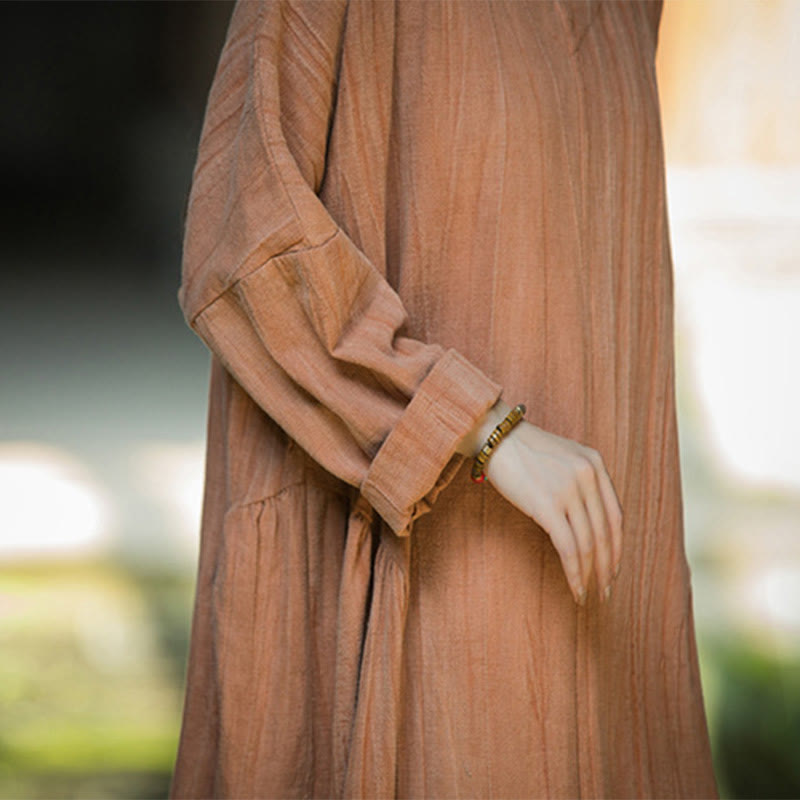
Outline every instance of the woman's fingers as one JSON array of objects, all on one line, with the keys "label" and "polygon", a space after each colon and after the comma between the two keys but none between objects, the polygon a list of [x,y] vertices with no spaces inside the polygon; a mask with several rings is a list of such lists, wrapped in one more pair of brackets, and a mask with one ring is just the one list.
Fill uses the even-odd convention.
[{"label": "woman's fingers", "polygon": [[[567,512],[576,534],[579,545],[582,563],[593,565],[597,579],[597,590],[600,601],[607,598],[613,575],[612,562],[613,558],[611,537],[599,486],[599,478],[595,471],[595,465],[590,458],[579,458],[574,467],[577,485],[569,506]],[[589,575],[584,572],[584,585],[588,588]]]},{"label": "woman's fingers", "polygon": [[579,459],[575,468],[578,483],[581,493],[581,502],[585,503],[591,523],[591,530],[594,552],[594,561],[596,569],[598,594],[601,600],[607,597],[613,574],[612,562],[613,558],[611,537],[599,485],[600,474],[605,468],[598,452],[586,447],[586,455]]},{"label": "woman's fingers", "polygon": [[607,599],[613,577],[613,545],[603,502],[597,484],[594,489],[588,493],[585,499],[591,520],[594,539],[596,572],[598,580],[598,593],[601,599]]},{"label": "woman's fingers", "polygon": [[572,526],[565,516],[554,514],[552,518],[544,520],[546,528],[551,540],[559,555],[565,575],[576,602],[581,605],[585,604],[586,594],[586,588],[582,578],[578,544]]},{"label": "woman's fingers", "polygon": [[618,572],[622,554],[622,539],[623,533],[622,526],[623,514],[621,505],[610,477],[599,453],[594,451],[599,462],[597,473],[601,493],[605,509],[605,515],[610,527],[613,558],[613,572],[615,576]]},{"label": "woman's fingers", "polygon": [[582,587],[588,591],[592,570],[595,564],[595,539],[590,521],[580,491],[576,490],[566,508],[567,517],[577,543],[578,557],[581,567]]}]

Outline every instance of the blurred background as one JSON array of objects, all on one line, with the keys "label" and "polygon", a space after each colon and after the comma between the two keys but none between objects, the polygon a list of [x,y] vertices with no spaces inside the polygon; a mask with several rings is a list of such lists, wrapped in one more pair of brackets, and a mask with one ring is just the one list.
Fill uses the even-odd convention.
[{"label": "blurred background", "polygon": [[[183,321],[177,302],[183,217],[205,101],[233,5],[205,2],[78,3],[5,3],[0,6],[2,236],[0,262],[0,798],[157,798],[167,793],[179,728],[201,509],[208,359],[205,348]],[[676,357],[687,548],[693,575],[696,623],[717,778],[724,798],[800,798],[800,184],[800,0],[665,0],[657,62],[666,147],[676,298]]]}]

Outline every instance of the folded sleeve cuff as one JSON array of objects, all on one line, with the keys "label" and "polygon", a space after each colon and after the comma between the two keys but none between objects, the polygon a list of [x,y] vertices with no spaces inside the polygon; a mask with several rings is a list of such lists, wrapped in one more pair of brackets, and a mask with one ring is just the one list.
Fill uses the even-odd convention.
[{"label": "folded sleeve cuff", "polygon": [[382,444],[371,463],[360,488],[361,494],[398,536],[409,536],[415,519],[431,510],[437,496],[452,480],[466,457],[456,450],[461,439],[474,428],[501,395],[502,387],[477,368],[455,349],[449,348],[436,363],[417,389],[402,415]]}]

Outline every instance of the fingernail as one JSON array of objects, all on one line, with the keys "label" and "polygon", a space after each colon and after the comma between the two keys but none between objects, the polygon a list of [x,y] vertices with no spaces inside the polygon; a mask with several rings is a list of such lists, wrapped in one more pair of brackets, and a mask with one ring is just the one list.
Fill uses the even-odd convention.
[{"label": "fingernail", "polygon": [[611,583],[607,585],[604,591],[604,597],[606,601],[608,601],[611,595],[612,587]]},{"label": "fingernail", "polygon": [[581,587],[579,592],[577,601],[579,605],[584,606],[586,601],[587,593],[585,588]]}]

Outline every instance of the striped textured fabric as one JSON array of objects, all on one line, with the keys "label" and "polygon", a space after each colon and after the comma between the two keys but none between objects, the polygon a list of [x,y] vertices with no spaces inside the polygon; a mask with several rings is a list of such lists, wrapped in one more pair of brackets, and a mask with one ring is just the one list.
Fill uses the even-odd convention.
[{"label": "striped textured fabric", "polygon": [[[443,798],[716,797],[696,652],[689,569],[685,555],[674,384],[673,291],[660,111],[654,64],[661,0],[374,0],[241,0],[235,5],[206,110],[187,213],[180,304],[188,323],[210,349],[210,382],[205,499],[183,723],[171,791],[172,798],[417,797]],[[511,405],[524,401],[527,421],[601,451],[626,515],[622,569],[610,602],[576,605],[547,532],[490,486],[470,481],[470,464],[455,448],[500,396]]]}]

